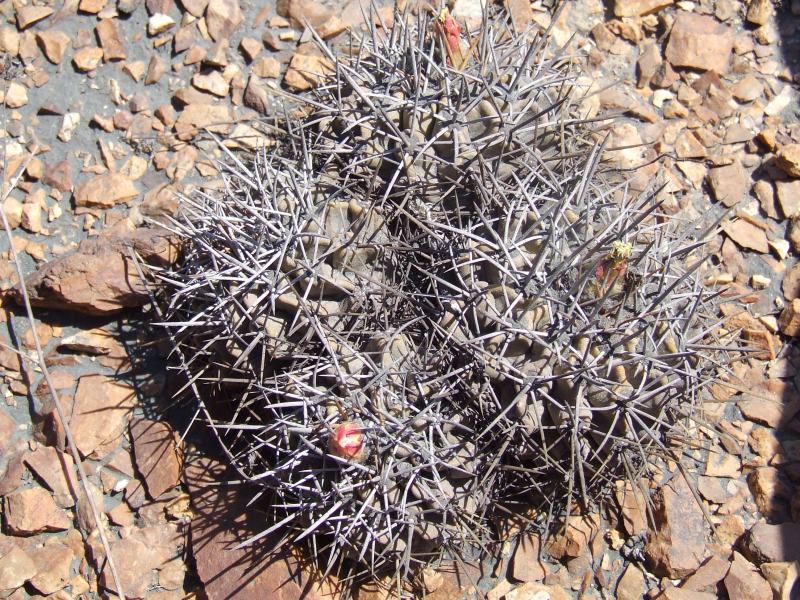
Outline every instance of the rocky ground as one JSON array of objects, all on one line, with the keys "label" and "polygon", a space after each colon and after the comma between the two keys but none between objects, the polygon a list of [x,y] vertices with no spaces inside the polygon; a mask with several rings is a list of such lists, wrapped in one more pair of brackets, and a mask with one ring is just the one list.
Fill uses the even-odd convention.
[{"label": "rocky ground", "polygon": [[[125,596],[132,598],[284,598],[336,596],[336,589],[298,577],[294,559],[258,548],[226,551],[246,536],[248,515],[237,489],[210,485],[224,478],[221,466],[186,442],[170,412],[170,379],[151,363],[160,354],[138,309],[150,300],[137,275],[131,249],[152,262],[174,260],[174,249],[163,235],[139,227],[144,220],[174,213],[179,194],[220,185],[214,163],[223,153],[210,134],[220,135],[230,149],[256,149],[271,145],[270,128],[258,119],[281,102],[280,90],[304,91],[332,66],[313,45],[307,23],[331,39],[363,24],[358,0],[345,4],[290,0],[260,5],[228,0],[72,0],[49,2],[0,1],[0,55],[4,183],[2,204],[36,312],[33,329],[20,305],[13,253],[2,235],[0,337],[0,495],[3,499],[0,544],[0,598],[113,596],[117,588],[101,539],[106,536]],[[546,544],[532,534],[504,547],[499,565],[424,572],[427,599],[482,595],[510,600],[579,598],[760,599],[797,597],[800,550],[800,396],[796,387],[800,356],[790,340],[800,328],[800,129],[799,118],[800,1],[582,0],[568,3],[554,24],[549,1],[506,0],[516,28],[551,28],[554,44],[569,44],[587,63],[583,83],[592,87],[582,106],[589,115],[616,110],[623,116],[609,131],[607,160],[630,173],[633,190],[659,180],[666,209],[691,222],[702,212],[726,213],[703,280],[725,289],[724,326],[753,348],[712,390],[715,403],[704,407],[681,465],[665,464],[662,477],[642,484],[655,492],[649,504],[640,490],[620,484],[609,512],[576,519]],[[37,337],[85,475],[87,496],[36,350]],[[456,0],[452,12],[473,27],[480,21],[480,0]],[[358,591],[358,598],[391,598],[390,592],[369,586]],[[392,5],[377,11],[382,25],[391,25]]]}]

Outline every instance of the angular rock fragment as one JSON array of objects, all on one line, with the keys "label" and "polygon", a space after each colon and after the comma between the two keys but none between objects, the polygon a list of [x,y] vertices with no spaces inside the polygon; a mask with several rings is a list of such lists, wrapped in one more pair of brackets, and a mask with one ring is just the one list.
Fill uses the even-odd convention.
[{"label": "angular rock fragment", "polygon": [[728,71],[733,45],[733,32],[727,27],[721,24],[712,17],[694,13],[680,12],[674,22],[665,51],[665,57],[674,66],[687,67],[724,73]]},{"label": "angular rock fragment", "polygon": [[655,523],[649,534],[645,553],[655,574],[672,578],[684,577],[692,573],[700,566],[706,551],[706,525],[703,514],[686,481],[681,475],[676,475],[655,494],[653,499]]},{"label": "angular rock fragment", "polygon": [[[104,315],[115,314],[129,307],[138,307],[149,301],[149,294],[140,280],[134,263],[131,258],[131,250],[137,252],[145,262],[152,261],[156,264],[168,264],[175,260],[177,255],[176,249],[168,234],[159,230],[141,229],[128,235],[99,237],[84,241],[74,253],[50,261],[25,280],[33,306],[75,311],[93,315]],[[14,297],[19,301],[21,297],[16,291]]]},{"label": "angular rock fragment", "polygon": [[137,469],[144,476],[147,490],[152,498],[156,499],[165,492],[173,488],[179,483],[181,468],[174,431],[167,423],[143,419],[139,419],[132,423],[130,429]]},{"label": "angular rock fragment", "polygon": [[7,531],[15,535],[27,536],[47,532],[62,531],[71,528],[72,520],[63,510],[58,507],[47,490],[38,487],[22,490],[6,496],[4,502],[4,520]]}]

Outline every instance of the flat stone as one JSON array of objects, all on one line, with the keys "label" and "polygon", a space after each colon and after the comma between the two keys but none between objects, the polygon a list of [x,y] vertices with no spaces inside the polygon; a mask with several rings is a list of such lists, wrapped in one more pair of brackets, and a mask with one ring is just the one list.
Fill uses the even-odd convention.
[{"label": "flat stone", "polygon": [[118,173],[109,173],[98,175],[80,184],[75,191],[75,207],[110,208],[120,203],[129,201],[139,196],[139,191],[135,184],[128,178]]},{"label": "flat stone", "polygon": [[175,130],[183,140],[190,139],[205,129],[214,133],[228,133],[235,118],[232,109],[228,106],[223,105],[197,104],[189,104],[181,111],[175,124]]},{"label": "flat stone", "polygon": [[614,14],[618,17],[638,17],[655,13],[673,4],[675,0],[615,0],[614,5]]},{"label": "flat stone", "polygon": [[261,78],[271,78],[276,79],[280,77],[281,71],[281,63],[273,57],[262,57],[253,63],[251,67],[251,73]]},{"label": "flat stone", "polygon": [[598,532],[601,520],[600,515],[593,514],[582,516],[572,516],[569,520],[565,530],[551,537],[547,544],[547,553],[554,558],[559,559],[566,558],[575,558],[581,556],[585,551]]},{"label": "flat stone", "polygon": [[785,218],[791,219],[796,217],[800,217],[800,179],[788,181],[776,181],[775,184],[778,203]]},{"label": "flat stone", "polygon": [[49,492],[42,488],[37,487],[25,489],[5,496],[4,508],[5,526],[7,531],[15,535],[26,536],[47,532],[53,532],[69,529],[72,525],[72,519],[61,509],[57,506]]},{"label": "flat stone", "polygon": [[747,194],[750,180],[749,175],[747,171],[738,160],[734,160],[731,164],[720,167],[710,169],[708,173],[708,182],[715,199],[727,207],[732,207],[739,203]]},{"label": "flat stone", "polygon": [[734,38],[732,30],[709,16],[694,13],[680,12],[674,22],[665,51],[665,57],[674,66],[716,71],[721,74],[728,71]]},{"label": "flat stone", "polygon": [[75,555],[71,548],[56,541],[47,543],[42,547],[30,550],[29,554],[36,566],[37,574],[30,578],[30,584],[42,595],[54,594],[68,586],[71,578],[72,562]]},{"label": "flat stone", "polygon": [[746,19],[749,23],[760,26],[766,25],[774,14],[774,10],[772,4],[772,0],[751,0],[749,3],[746,14]]},{"label": "flat stone", "polygon": [[[318,587],[306,577],[285,545],[278,545],[269,555],[260,556],[258,569],[252,569],[252,548],[232,549],[258,532],[258,528],[248,524],[251,517],[260,520],[255,509],[246,507],[246,500],[236,487],[225,483],[229,478],[224,465],[206,458],[193,461],[185,471],[184,476],[195,514],[191,524],[192,545],[198,576],[209,598],[235,598],[239,600],[295,600],[301,597],[308,600],[321,600],[325,597]],[[269,536],[261,542],[263,548],[272,548],[276,536]]]},{"label": "flat stone", "polygon": [[682,588],[677,588],[668,583],[666,588],[662,590],[662,592],[655,596],[656,600],[718,600],[718,597],[716,593],[709,593],[685,590]]},{"label": "flat stone", "polygon": [[27,465],[53,493],[55,502],[62,508],[74,506],[76,498],[81,488],[75,475],[73,458],[68,454],[61,452],[50,446],[39,446],[36,450],[26,454],[24,460]]},{"label": "flat stone", "polygon": [[63,193],[71,192],[73,184],[71,174],[71,168],[68,161],[64,160],[51,166],[49,164],[45,169],[42,181],[44,184],[54,188]]},{"label": "flat stone", "polygon": [[285,84],[295,91],[304,91],[312,88],[319,84],[329,75],[333,73],[333,64],[326,58],[322,56],[303,54],[295,52],[284,77]]},{"label": "flat stone", "polygon": [[730,600],[773,600],[772,590],[769,584],[760,574],[757,568],[738,552],[734,551],[733,557],[728,574],[724,579],[724,584]]},{"label": "flat stone", "polygon": [[800,560],[800,545],[786,542],[800,539],[800,523],[788,522],[777,524],[770,524],[760,520],[744,536],[741,546],[742,553],[750,560],[755,563],[760,564],[765,562],[774,563],[794,562]]},{"label": "flat stone", "polygon": [[116,19],[101,19],[96,26],[96,32],[102,48],[104,52],[104,58],[106,62],[121,60],[127,59],[127,53],[121,33]]},{"label": "flat stone", "polygon": [[16,13],[16,17],[17,25],[20,30],[24,30],[31,25],[48,17],[54,12],[53,8],[46,6],[40,6],[28,5],[26,6],[18,6]]},{"label": "flat stone", "polygon": [[629,536],[634,536],[645,533],[647,529],[646,514],[647,499],[640,489],[628,481],[617,481],[615,487],[615,498],[620,510],[622,518],[622,524]]},{"label": "flat stone", "polygon": [[782,285],[782,289],[785,300],[791,301],[799,297],[800,297],[800,264],[796,264],[785,273]]},{"label": "flat stone", "polygon": [[285,17],[290,21],[291,25],[299,29],[305,28],[307,22],[312,27],[318,29],[324,25],[335,16],[334,11],[322,3],[314,0],[278,0],[276,4],[276,8],[278,15]]},{"label": "flat stone", "polygon": [[238,0],[209,0],[205,14],[205,17],[208,33],[214,41],[219,41],[223,39],[229,39],[233,33],[244,20],[244,16],[239,4]]},{"label": "flat stone", "polygon": [[145,77],[145,85],[151,85],[157,83],[166,72],[167,72],[168,66],[165,60],[159,54],[153,54],[148,64]]},{"label": "flat stone", "polygon": [[675,150],[678,158],[682,159],[697,158],[703,158],[707,156],[707,150],[692,131],[685,130],[677,138],[675,144]]},{"label": "flat stone", "polygon": [[750,249],[762,254],[769,253],[768,239],[764,230],[749,222],[743,219],[735,219],[737,220],[725,222],[722,227],[723,231],[738,245],[743,248]]},{"label": "flat stone", "polygon": [[720,447],[709,449],[704,475],[708,476],[717,477],[738,478],[741,471],[741,462],[738,457],[723,451]]},{"label": "flat stone", "polygon": [[730,566],[728,561],[716,555],[713,555],[704,563],[691,575],[682,583],[681,588],[688,591],[715,591],[717,584],[724,579],[728,573]]},{"label": "flat stone", "polygon": [[775,597],[781,600],[792,600],[792,596],[796,594],[796,588],[798,580],[800,577],[800,563],[796,562],[781,562],[779,563],[764,563],[760,565],[760,570],[772,589]]},{"label": "flat stone", "polygon": [[791,177],[800,178],[800,144],[796,144],[781,145],[776,154],[776,163],[779,168]]},{"label": "flat stone", "polygon": [[208,5],[208,0],[180,0],[180,3],[183,8],[193,16],[199,18],[203,16],[205,12]]},{"label": "flat stone", "polygon": [[794,298],[790,303],[785,306],[781,313],[778,323],[779,328],[781,332],[788,336],[795,336],[800,335],[800,298]]},{"label": "flat stone", "polygon": [[106,518],[103,509],[104,500],[102,491],[97,486],[90,482],[86,482],[89,492],[89,497],[85,492],[80,495],[77,505],[77,519],[79,528],[83,535],[87,537],[91,535],[97,528],[97,522],[94,516],[89,498],[91,498],[98,510],[101,523],[104,527],[106,523]]},{"label": "flat stone", "polygon": [[248,63],[252,63],[264,47],[262,42],[255,38],[244,36],[240,42],[239,48],[243,56]]},{"label": "flat stone", "polygon": [[76,69],[81,72],[88,72],[96,69],[99,65],[103,57],[104,53],[103,48],[90,46],[79,49],[75,52],[72,60]]},{"label": "flat stone", "polygon": [[747,75],[730,87],[731,95],[737,100],[741,102],[751,102],[761,97],[764,89],[762,82],[753,75]]},{"label": "flat stone", "polygon": [[529,534],[521,537],[515,550],[509,570],[509,574],[513,579],[524,582],[533,582],[542,581],[546,574],[544,566],[540,560],[540,536],[537,534]]},{"label": "flat stone", "polygon": [[85,375],[79,379],[70,424],[76,444],[82,456],[91,456],[98,459],[106,455],[118,445],[125,430],[130,412],[136,404],[136,396],[133,388],[110,377],[102,375]]},{"label": "flat stone", "polygon": [[[26,283],[33,306],[63,310],[70,310],[93,315],[108,315],[121,312],[124,308],[141,306],[150,300],[147,289],[141,281],[131,258],[131,247],[154,264],[166,265],[175,260],[177,252],[174,244],[165,232],[152,229],[140,229],[130,234],[101,236],[84,240],[75,252],[52,260],[27,277]],[[21,298],[19,290],[15,289],[13,296],[18,302]]]},{"label": "flat stone", "polygon": [[78,7],[81,12],[92,14],[96,14],[100,13],[107,4],[108,0],[81,0]]},{"label": "flat stone", "polygon": [[181,471],[181,466],[178,454],[176,437],[175,433],[167,423],[142,419],[138,419],[131,424],[130,429],[137,469],[144,476],[147,490],[152,498],[156,499],[165,492],[175,487],[179,482]]},{"label": "flat stone", "polygon": [[63,57],[72,40],[66,33],[56,30],[36,32],[36,38],[39,45],[48,60],[54,64],[60,64]]},{"label": "flat stone", "polygon": [[760,512],[768,519],[783,520],[787,515],[788,502],[792,494],[791,487],[783,478],[776,467],[761,467],[751,471],[747,478],[748,484]]},{"label": "flat stone", "polygon": [[700,565],[706,553],[706,524],[703,514],[686,481],[681,475],[676,474],[670,481],[659,489],[653,496],[653,511],[654,523],[649,532],[645,553],[651,566],[651,572],[659,576],[666,576],[672,578],[681,578],[693,573]]},{"label": "flat stone", "polygon": [[6,107],[14,109],[24,106],[28,103],[29,99],[26,87],[20,83],[15,81],[10,81],[7,87],[4,100]]},{"label": "flat stone", "polygon": [[616,600],[641,600],[642,597],[646,590],[646,583],[644,574],[639,567],[631,563],[627,567],[617,583],[616,592]]},{"label": "flat stone", "polygon": [[0,455],[4,455],[12,446],[13,437],[18,429],[17,422],[6,413],[6,409],[0,405]]},{"label": "flat stone", "polygon": [[[572,594],[565,591],[562,587],[555,585],[547,585],[538,583],[528,582],[505,594],[505,600],[571,600]],[[457,598],[462,596],[456,595],[454,596],[449,596],[446,598]]]},{"label": "flat stone", "polygon": [[749,398],[746,396],[737,402],[737,406],[744,416],[748,420],[775,428],[782,428],[789,424],[794,417],[800,412],[800,400],[794,399],[785,401],[780,398],[775,399],[761,398]]},{"label": "flat stone", "polygon": [[244,91],[243,98],[244,105],[262,114],[267,114],[270,107],[270,97],[271,95],[266,86],[257,75],[254,74],[249,77],[247,85]]},{"label": "flat stone", "polygon": [[193,76],[192,83],[196,88],[210,93],[216,96],[223,97],[227,96],[230,86],[225,80],[220,72],[215,70],[208,73],[198,73]]},{"label": "flat stone", "polygon": [[32,577],[36,575],[37,571],[36,565],[31,557],[23,550],[17,546],[13,546],[8,550],[0,555],[0,590],[4,591],[4,596],[20,588]]},{"label": "flat stone", "polygon": [[511,18],[514,29],[517,33],[522,33],[529,27],[533,21],[535,15],[528,0],[505,0],[505,6]]}]

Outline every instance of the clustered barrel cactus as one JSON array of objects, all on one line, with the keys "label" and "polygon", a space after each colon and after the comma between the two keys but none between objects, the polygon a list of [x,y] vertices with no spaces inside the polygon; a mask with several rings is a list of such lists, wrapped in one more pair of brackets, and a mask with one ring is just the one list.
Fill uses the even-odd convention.
[{"label": "clustered barrel cactus", "polygon": [[255,486],[270,517],[263,533],[281,529],[296,543],[307,542],[326,568],[356,567],[354,573],[407,573],[444,555],[484,544],[493,537],[492,518],[534,507],[557,518],[577,502],[587,508],[620,477],[640,476],[652,455],[667,448],[669,434],[696,406],[718,363],[710,359],[713,296],[695,278],[703,238],[662,213],[653,195],[629,197],[625,184],[601,172],[602,130],[581,117],[575,62],[548,49],[546,36],[513,33],[503,13],[487,17],[480,31],[467,35],[445,11],[437,15],[397,15],[392,29],[373,28],[305,102],[301,118],[277,117],[284,130],[275,147],[232,157],[223,166],[225,192],[188,197],[172,227],[184,242],[184,258],[174,270],[160,272],[165,320],[204,414],[239,474]]}]

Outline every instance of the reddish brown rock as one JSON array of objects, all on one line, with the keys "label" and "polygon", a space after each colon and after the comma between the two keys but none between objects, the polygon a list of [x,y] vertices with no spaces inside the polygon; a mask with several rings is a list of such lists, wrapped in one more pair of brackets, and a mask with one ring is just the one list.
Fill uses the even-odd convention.
[{"label": "reddish brown rock", "polygon": [[211,132],[224,134],[230,130],[234,117],[233,111],[229,106],[198,103],[190,103],[181,111],[175,124],[175,130],[181,140],[186,140],[190,139],[205,129]]},{"label": "reddish brown rock", "polygon": [[50,446],[39,446],[35,451],[27,453],[24,460],[27,465],[53,493],[55,502],[62,508],[73,507],[80,488],[75,474],[73,458],[68,454],[63,453]]},{"label": "reddish brown rock", "polygon": [[284,77],[284,83],[295,91],[304,91],[312,88],[322,82],[325,77],[333,72],[333,65],[326,57],[315,55],[303,54],[296,52],[293,56]]},{"label": "reddish brown rock", "polygon": [[165,492],[175,487],[179,482],[181,471],[181,467],[177,449],[176,434],[167,423],[140,419],[132,423],[130,429],[137,469],[144,477],[148,493],[155,500]]},{"label": "reddish brown rock", "polygon": [[24,30],[31,25],[48,17],[54,12],[54,9],[48,6],[36,6],[32,5],[22,5],[17,8],[16,13],[16,17],[17,25],[20,30]]},{"label": "reddish brown rock", "polygon": [[139,190],[130,179],[119,173],[107,173],[109,174],[98,175],[86,181],[78,186],[75,191],[75,201],[76,207],[105,208],[111,208],[117,204],[131,200],[138,196]]},{"label": "reddish brown rock", "polygon": [[615,0],[614,7],[614,14],[618,17],[639,17],[657,12],[673,4],[675,0]]},{"label": "reddish brown rock", "polygon": [[800,178],[800,144],[787,144],[779,148],[776,154],[776,165],[788,175],[791,177]]},{"label": "reddish brown rock", "polygon": [[800,179],[796,180],[784,181],[779,181],[775,182],[777,200],[784,217],[790,219],[800,216]]},{"label": "reddish brown rock", "polygon": [[530,4],[527,0],[505,0],[506,9],[511,17],[514,30],[519,33],[524,32],[529,27],[533,20],[534,14]]},{"label": "reddish brown rock", "polygon": [[691,575],[682,583],[681,588],[688,591],[714,591],[718,583],[723,580],[728,573],[730,566],[728,561],[714,554],[709,560],[704,563]]},{"label": "reddish brown rock", "polygon": [[104,53],[102,48],[96,47],[85,47],[76,51],[73,57],[73,63],[76,69],[81,72],[88,72],[97,68],[101,61]]},{"label": "reddish brown rock", "polygon": [[788,515],[787,508],[788,501],[791,497],[791,487],[783,478],[776,467],[762,467],[756,469],[749,474],[747,480],[760,512],[769,519],[782,519]]},{"label": "reddish brown rock", "polygon": [[71,548],[59,542],[54,537],[54,541],[48,541],[44,546],[30,550],[29,555],[36,566],[37,574],[30,578],[30,584],[42,595],[54,594],[68,585],[71,578],[72,562],[75,555]]},{"label": "reddish brown rock", "polygon": [[229,39],[233,33],[244,20],[244,16],[239,4],[238,0],[210,0],[207,6],[205,16],[208,32],[214,41],[219,41],[225,39]]},{"label": "reddish brown rock", "polygon": [[17,546],[13,545],[9,548],[5,549],[0,549],[0,591],[2,591],[4,596],[9,595],[15,590],[22,587],[30,578],[36,575],[37,569],[36,565],[31,557],[23,550]]},{"label": "reddish brown rock", "polygon": [[552,536],[547,542],[547,553],[551,556],[560,560],[565,557],[574,558],[582,555],[597,534],[601,519],[598,514],[570,517],[565,529]]},{"label": "reddish brown rock", "polygon": [[[235,487],[223,484],[228,479],[223,465],[208,459],[200,459],[189,465],[184,475],[195,513],[191,527],[192,545],[198,575],[209,598],[235,598],[239,600],[294,600],[301,597],[307,600],[322,600],[324,596],[317,587],[304,576],[284,546],[279,546],[268,556],[260,556],[257,569],[254,565],[251,550],[243,548],[237,550],[231,549],[258,532],[248,524],[248,515],[256,513],[245,506],[246,501]],[[262,541],[264,548],[272,548],[269,537]]]},{"label": "reddish brown rock", "polygon": [[800,523],[788,522],[777,524],[771,524],[761,521],[752,527],[745,535],[742,542],[742,553],[750,560],[757,564],[765,562],[792,562],[800,560],[800,546],[790,541],[800,539]]},{"label": "reddish brown rock", "polygon": [[764,230],[750,222],[743,219],[737,219],[725,223],[722,228],[725,233],[735,242],[741,247],[753,250],[766,255],[769,251],[768,239]]},{"label": "reddish brown rock", "polygon": [[301,29],[305,27],[307,23],[315,28],[320,28],[336,15],[334,12],[322,3],[314,0],[277,0],[276,9],[279,15],[288,18],[293,26]]},{"label": "reddish brown rock", "polygon": [[737,552],[734,552],[733,559],[728,573],[724,580],[725,589],[728,593],[729,600],[773,600],[772,591],[769,584],[760,574],[755,566]]},{"label": "reddish brown rock", "polygon": [[120,60],[124,60],[128,57],[117,20],[108,18],[99,20],[96,26],[96,32],[102,48],[104,52],[104,58],[107,62]]},{"label": "reddish brown rock", "polygon": [[721,24],[712,17],[694,13],[680,12],[674,22],[665,52],[666,59],[674,66],[694,68],[704,70],[712,70],[718,73],[726,73],[728,69],[733,46],[733,32],[727,27]]},{"label": "reddish brown rock", "polygon": [[700,565],[706,553],[706,524],[703,514],[686,481],[681,475],[676,475],[653,496],[655,522],[650,531],[645,552],[654,574],[674,578],[684,577],[695,571]]},{"label": "reddish brown rock", "polygon": [[708,173],[708,182],[715,199],[727,207],[732,207],[739,203],[747,194],[749,186],[749,177],[747,172],[738,160],[734,160],[732,164],[710,169]]},{"label": "reddish brown rock", "polygon": [[788,336],[796,336],[800,334],[800,298],[794,298],[790,303],[785,306],[781,313],[778,323],[781,332]]},{"label": "reddish brown rock", "polygon": [[262,114],[266,114],[270,106],[270,95],[266,87],[259,77],[251,74],[244,92],[243,101],[246,106]]},{"label": "reddish brown rock", "polygon": [[629,564],[620,578],[616,587],[616,600],[640,600],[646,590],[646,583],[644,573],[634,564]]},{"label": "reddish brown rock", "polygon": [[544,566],[540,560],[540,538],[538,534],[524,535],[520,538],[513,556],[509,571],[509,576],[516,580],[524,582],[531,582],[542,581],[546,574]]},{"label": "reddish brown rock", "polygon": [[4,407],[0,406],[0,455],[4,455],[12,445],[14,435],[18,428],[16,421],[7,414]]},{"label": "reddish brown rock", "polygon": [[54,30],[37,32],[36,36],[37,42],[48,60],[54,64],[59,64],[63,58],[64,55],[72,40],[68,35],[61,31]]},{"label": "reddish brown rock", "polygon": [[[106,315],[118,313],[126,308],[141,306],[150,300],[147,290],[140,280],[130,255],[132,247],[145,261],[154,264],[167,265],[177,258],[177,250],[169,235],[164,231],[152,229],[140,229],[130,234],[102,236],[84,241],[74,253],[61,257],[47,263],[25,280],[32,304],[39,307],[71,310],[93,315]],[[18,289],[13,296],[20,302],[20,294]]]},{"label": "reddish brown rock", "polygon": [[85,375],[79,379],[70,423],[75,442],[82,456],[91,456],[99,459],[106,455],[118,445],[125,430],[130,412],[136,404],[136,396],[133,388],[110,377],[102,375]]},{"label": "reddish brown rock", "polygon": [[26,536],[40,533],[60,531],[68,529],[72,526],[72,519],[61,509],[57,506],[48,491],[39,487],[22,490],[6,496],[4,503],[4,516],[6,530],[15,535]]}]

